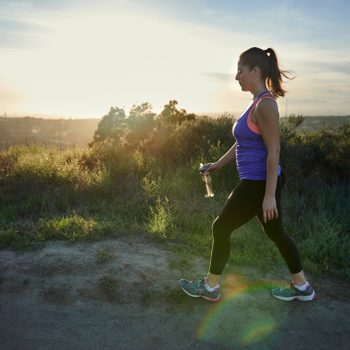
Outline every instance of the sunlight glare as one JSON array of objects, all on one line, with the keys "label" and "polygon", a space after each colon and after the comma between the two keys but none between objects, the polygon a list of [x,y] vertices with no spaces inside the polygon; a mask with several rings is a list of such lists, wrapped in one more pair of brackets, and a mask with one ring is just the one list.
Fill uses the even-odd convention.
[{"label": "sunlight glare", "polygon": [[95,11],[73,13],[65,17],[58,16],[47,22],[51,29],[44,46],[24,52],[18,57],[16,86],[28,96],[26,109],[38,111],[53,110],[58,114],[95,115],[100,116],[108,110],[111,105],[128,109],[134,104],[149,101],[157,112],[171,99],[176,99],[187,108],[200,109],[205,99],[213,95],[218,88],[216,84],[208,84],[207,79],[201,72],[227,71],[232,55],[223,51],[221,44],[208,44],[208,40],[215,40],[214,35],[204,28],[188,25],[182,27],[169,20],[157,19],[126,12]]}]

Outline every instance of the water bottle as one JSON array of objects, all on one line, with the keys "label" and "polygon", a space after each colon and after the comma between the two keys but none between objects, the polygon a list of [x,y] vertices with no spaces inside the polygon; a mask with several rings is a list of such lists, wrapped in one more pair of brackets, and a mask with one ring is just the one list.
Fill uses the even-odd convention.
[{"label": "water bottle", "polygon": [[199,171],[201,175],[203,181],[205,185],[206,192],[205,197],[208,198],[214,197],[214,193],[212,187],[212,182],[211,177],[209,172],[207,173],[205,173],[208,168],[209,168],[210,164],[206,164],[200,163],[200,166]]}]

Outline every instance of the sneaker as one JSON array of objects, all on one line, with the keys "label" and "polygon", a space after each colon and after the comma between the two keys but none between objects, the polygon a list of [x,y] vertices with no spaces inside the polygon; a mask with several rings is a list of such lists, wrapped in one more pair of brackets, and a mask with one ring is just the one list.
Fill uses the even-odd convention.
[{"label": "sneaker", "polygon": [[272,294],[275,298],[286,301],[291,301],[296,299],[302,301],[310,301],[316,299],[316,294],[313,289],[311,285],[309,284],[308,288],[304,291],[300,291],[294,286],[293,282],[291,282],[288,288],[276,288],[272,289]]},{"label": "sneaker", "polygon": [[213,302],[217,302],[220,298],[220,294],[219,287],[217,288],[213,291],[209,291],[205,286],[204,276],[202,278],[196,281],[191,281],[184,279],[179,280],[179,284],[184,292],[188,295],[192,297],[202,297],[207,300]]}]

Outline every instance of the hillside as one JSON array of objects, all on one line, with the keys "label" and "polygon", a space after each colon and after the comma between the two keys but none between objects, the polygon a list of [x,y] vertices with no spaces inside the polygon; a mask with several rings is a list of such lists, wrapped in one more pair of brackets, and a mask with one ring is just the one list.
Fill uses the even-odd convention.
[{"label": "hillside", "polygon": [[0,120],[0,149],[5,149],[14,144],[32,145],[33,144],[38,145],[55,146],[60,148],[75,147],[80,147],[85,148],[92,139],[100,119],[41,119],[29,117],[19,118],[6,118],[2,117]]},{"label": "hillside", "polygon": [[[0,117],[0,149],[5,149],[12,145],[16,145],[20,144],[25,145],[38,145],[55,146],[61,148],[73,147],[84,148],[92,141],[94,133],[97,128],[100,119],[42,119],[29,117],[17,118],[10,118]],[[299,128],[300,131],[308,132],[320,129],[322,126],[329,125],[333,127],[337,127],[345,123],[350,123],[350,116],[324,116],[320,117],[306,117],[303,123]],[[282,122],[285,118],[281,118]]]},{"label": "hillside", "polygon": [[[298,129],[303,132],[317,131],[318,130],[324,126],[330,126],[336,128],[340,127],[341,126],[346,123],[350,123],[350,116],[306,116],[304,122],[302,123]],[[281,120],[285,119],[286,118],[281,118]]]}]

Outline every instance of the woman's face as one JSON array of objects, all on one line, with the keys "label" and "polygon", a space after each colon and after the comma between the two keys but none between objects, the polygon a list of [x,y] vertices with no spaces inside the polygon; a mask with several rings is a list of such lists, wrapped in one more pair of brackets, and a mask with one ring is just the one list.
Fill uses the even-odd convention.
[{"label": "woman's face", "polygon": [[251,69],[246,65],[243,65],[239,60],[238,64],[236,77],[235,78],[239,83],[242,89],[242,91],[251,91],[253,79],[252,72],[253,74],[253,70],[249,70]]}]

